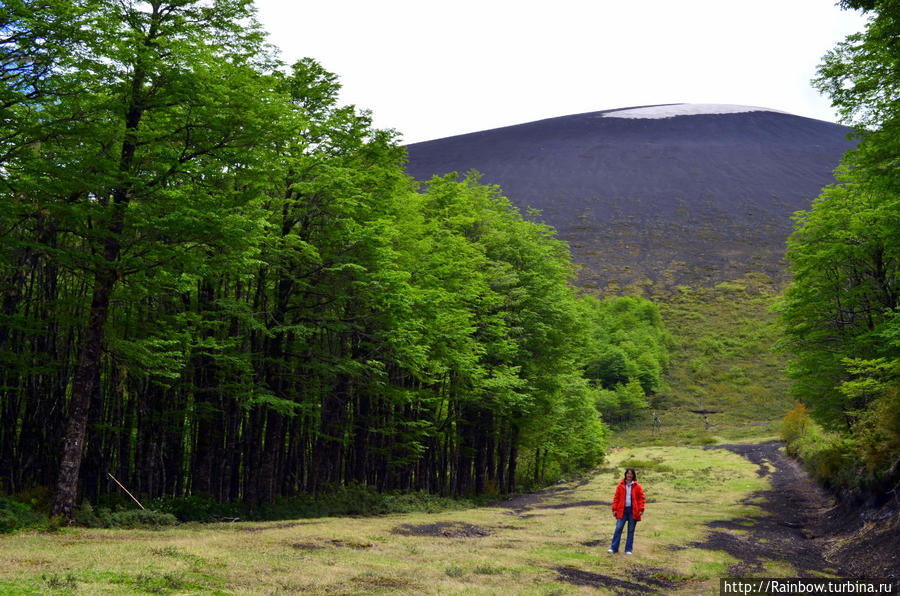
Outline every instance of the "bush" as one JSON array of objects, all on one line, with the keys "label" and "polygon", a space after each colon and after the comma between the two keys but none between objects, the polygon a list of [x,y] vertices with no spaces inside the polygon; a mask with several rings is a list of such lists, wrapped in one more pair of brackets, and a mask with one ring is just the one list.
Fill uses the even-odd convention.
[{"label": "bush", "polygon": [[782,419],[780,436],[786,443],[785,449],[788,454],[799,459],[812,476],[822,483],[835,488],[851,487],[879,491],[891,490],[898,480],[892,474],[900,454],[900,386],[886,385],[881,395],[876,398],[865,408],[855,412],[857,418],[850,433],[824,432],[811,420],[804,405],[800,403]]},{"label": "bush", "polygon": [[853,430],[860,446],[860,454],[867,469],[877,477],[887,474],[900,457],[900,387],[895,385],[886,389],[883,395],[878,398],[862,413]]},{"label": "bush", "polygon": [[804,466],[815,479],[826,486],[841,487],[855,484],[859,462],[855,454],[855,443],[851,439],[835,433],[824,433],[816,427],[812,427],[798,440],[798,455]]},{"label": "bush", "polygon": [[792,456],[797,456],[798,452],[798,441],[808,430],[811,424],[811,420],[808,414],[808,410],[804,404],[798,402],[793,410],[789,411],[784,417],[781,422],[780,435],[786,446],[785,448],[787,453]]},{"label": "bush", "polygon": [[113,527],[122,528],[149,528],[172,526],[178,523],[177,518],[172,514],[151,510],[132,509],[113,513],[111,516]]},{"label": "bush", "polygon": [[75,523],[82,526],[96,528],[155,528],[176,525],[178,520],[173,514],[147,509],[129,509],[114,512],[105,507],[98,507],[96,510],[86,501],[75,514]]},{"label": "bush", "polygon": [[[182,498],[155,499],[146,503],[154,509],[157,515],[170,515],[182,522],[213,522],[227,520],[262,521],[356,515],[377,515],[393,513],[432,512],[473,506],[473,501],[451,499],[424,492],[397,492],[379,493],[373,486],[351,485],[337,488],[327,494],[317,495],[304,494],[279,498],[273,503],[266,503],[253,507],[241,502],[218,503],[209,495],[198,495]],[[122,524],[132,523],[131,518],[102,507],[87,515],[79,511],[78,523],[100,527],[128,527]],[[142,525],[165,525],[166,518],[156,518],[145,521]]]},{"label": "bush", "polygon": [[780,435],[785,442],[785,449],[788,455],[798,458],[806,470],[821,484],[837,488],[857,484],[860,461],[857,456],[856,442],[851,438],[839,433],[824,432],[809,417],[807,408],[801,403],[797,403],[794,409],[788,412],[784,417],[781,424]]},{"label": "bush", "polygon": [[164,513],[172,514],[181,522],[197,521],[202,522],[212,522],[224,519],[230,519],[246,517],[246,507],[240,503],[219,503],[209,493],[199,493],[188,497],[178,498],[158,498],[146,503],[149,508]]},{"label": "bush", "polygon": [[11,533],[21,529],[37,526],[47,521],[46,517],[33,511],[29,505],[12,500],[4,497],[0,497],[0,533]]}]

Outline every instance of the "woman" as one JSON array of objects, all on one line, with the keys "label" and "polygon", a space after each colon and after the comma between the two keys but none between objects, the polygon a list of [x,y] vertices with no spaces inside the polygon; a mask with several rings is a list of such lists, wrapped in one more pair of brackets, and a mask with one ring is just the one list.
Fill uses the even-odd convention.
[{"label": "woman", "polygon": [[644,494],[641,486],[636,480],[636,472],[632,467],[625,470],[624,477],[616,488],[612,505],[612,513],[617,520],[611,546],[607,552],[618,553],[621,535],[626,522],[628,523],[628,529],[625,550],[625,554],[632,555],[634,534],[636,523],[641,520],[645,504]]}]

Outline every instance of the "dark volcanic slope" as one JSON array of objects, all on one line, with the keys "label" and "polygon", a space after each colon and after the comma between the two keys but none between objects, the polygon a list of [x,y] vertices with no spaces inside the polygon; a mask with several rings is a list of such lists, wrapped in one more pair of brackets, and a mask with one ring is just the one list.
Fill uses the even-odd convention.
[{"label": "dark volcanic slope", "polygon": [[783,246],[792,228],[792,213],[807,208],[823,186],[834,182],[832,173],[845,150],[853,145],[847,138],[848,127],[777,112],[709,113],[663,118],[619,118],[607,116],[619,109],[547,120],[409,145],[408,173],[422,181],[437,173],[480,171],[485,183],[498,184],[515,205],[540,209],[544,220],[558,230],[560,237],[570,243],[574,260],[584,265],[581,274],[583,284],[612,290],[632,283],[707,284],[740,277],[748,271],[762,271],[777,279],[784,279]]}]

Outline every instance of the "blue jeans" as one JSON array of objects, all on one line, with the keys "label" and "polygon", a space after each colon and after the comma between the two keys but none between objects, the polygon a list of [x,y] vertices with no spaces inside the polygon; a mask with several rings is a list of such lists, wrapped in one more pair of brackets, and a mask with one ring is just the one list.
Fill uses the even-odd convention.
[{"label": "blue jeans", "polygon": [[621,535],[626,522],[628,522],[628,528],[625,549],[628,553],[632,551],[635,528],[637,523],[634,519],[632,513],[632,507],[625,507],[623,517],[617,519],[611,546],[612,552],[618,552],[620,545]]}]

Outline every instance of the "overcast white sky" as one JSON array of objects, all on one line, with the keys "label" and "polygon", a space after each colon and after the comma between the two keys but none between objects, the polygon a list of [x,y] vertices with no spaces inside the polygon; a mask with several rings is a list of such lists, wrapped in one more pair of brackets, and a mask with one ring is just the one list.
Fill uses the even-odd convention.
[{"label": "overcast white sky", "polygon": [[824,53],[850,33],[863,29],[865,19],[855,11],[841,11],[832,0],[545,0],[540,2],[528,0],[256,0],[259,18],[286,63],[309,55],[341,78],[342,101],[372,111],[376,127],[397,129],[406,143],[421,141],[571,114],[634,106],[678,102],[739,104],[765,107],[822,120],[837,120],[829,102],[809,84]]}]

